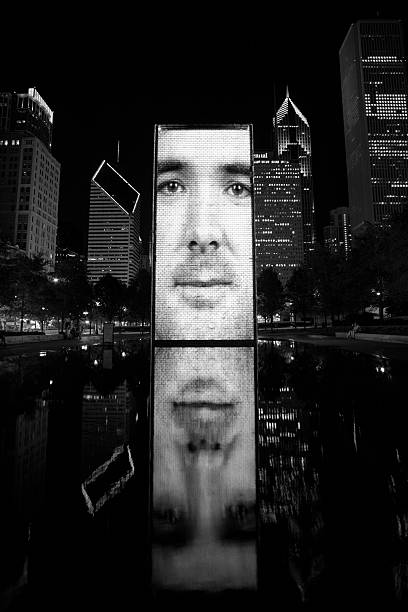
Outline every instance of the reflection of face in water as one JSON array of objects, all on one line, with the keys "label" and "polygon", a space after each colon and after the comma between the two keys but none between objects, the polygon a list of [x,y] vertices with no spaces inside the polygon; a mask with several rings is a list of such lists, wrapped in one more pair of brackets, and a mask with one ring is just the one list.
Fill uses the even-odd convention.
[{"label": "reflection of face in water", "polygon": [[186,590],[217,590],[231,588],[256,588],[255,518],[254,355],[252,347],[229,348],[186,348],[156,349],[155,360],[153,474],[153,581],[156,587]]},{"label": "reflection of face in water", "polygon": [[162,339],[236,339],[253,337],[252,210],[250,140],[250,129],[159,129],[157,143],[156,228],[156,337]]}]

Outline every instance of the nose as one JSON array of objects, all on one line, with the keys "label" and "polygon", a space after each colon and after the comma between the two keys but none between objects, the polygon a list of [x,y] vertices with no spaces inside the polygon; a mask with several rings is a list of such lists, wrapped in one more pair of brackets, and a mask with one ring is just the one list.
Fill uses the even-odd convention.
[{"label": "nose", "polygon": [[210,254],[214,253],[220,248],[222,240],[222,230],[216,203],[211,196],[207,189],[196,195],[194,202],[191,202],[188,216],[187,229],[187,243],[189,251],[196,254]]},{"label": "nose", "polygon": [[199,254],[207,254],[216,251],[219,247],[219,242],[215,240],[209,241],[204,239],[199,241],[195,240],[190,240],[188,247],[191,252]]}]

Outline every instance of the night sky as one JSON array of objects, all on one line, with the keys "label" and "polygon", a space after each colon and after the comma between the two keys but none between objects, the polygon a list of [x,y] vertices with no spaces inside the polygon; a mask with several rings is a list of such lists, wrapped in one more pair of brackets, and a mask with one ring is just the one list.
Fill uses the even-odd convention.
[{"label": "night sky", "polygon": [[[338,51],[352,22],[367,18],[402,19],[407,42],[408,18],[407,9],[393,9],[392,3],[381,2],[368,10],[348,9],[332,2],[321,10],[314,9],[299,11],[291,4],[286,10],[270,8],[263,14],[259,5],[255,18],[243,13],[224,23],[208,13],[187,32],[175,14],[162,26],[141,44],[138,32],[144,30],[143,23],[130,22],[119,31],[115,19],[97,30],[91,20],[82,23],[71,18],[72,29],[59,40],[59,33],[53,28],[48,48],[40,35],[36,39],[42,42],[30,62],[11,57],[0,81],[2,90],[26,91],[34,85],[54,112],[53,154],[62,165],[59,211],[59,240],[67,247],[86,253],[90,179],[104,158],[115,163],[117,142],[120,138],[120,165],[126,178],[141,192],[142,220],[141,236],[146,241],[150,228],[152,199],[153,127],[155,123],[253,123],[255,151],[271,149],[275,86],[277,107],[283,102],[287,83],[291,98],[308,120],[311,127],[314,188],[318,235],[328,220],[328,210],[348,203]],[[42,61],[44,48],[48,49],[46,62]]]}]

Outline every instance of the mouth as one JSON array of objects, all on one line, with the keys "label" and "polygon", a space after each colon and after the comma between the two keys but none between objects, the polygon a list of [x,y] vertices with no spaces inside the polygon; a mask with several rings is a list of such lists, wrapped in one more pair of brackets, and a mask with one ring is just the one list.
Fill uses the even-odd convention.
[{"label": "mouth", "polygon": [[232,280],[222,279],[212,279],[206,280],[194,279],[180,280],[175,281],[175,286],[186,287],[200,288],[204,287],[206,288],[211,287],[226,286],[230,286],[233,284]]},{"label": "mouth", "polygon": [[233,285],[233,281],[228,279],[217,279],[213,278],[209,279],[188,278],[186,279],[177,279],[174,284],[176,291],[178,291],[180,298],[190,307],[196,309],[209,309],[214,308],[221,304],[225,299],[227,294],[231,289]]}]

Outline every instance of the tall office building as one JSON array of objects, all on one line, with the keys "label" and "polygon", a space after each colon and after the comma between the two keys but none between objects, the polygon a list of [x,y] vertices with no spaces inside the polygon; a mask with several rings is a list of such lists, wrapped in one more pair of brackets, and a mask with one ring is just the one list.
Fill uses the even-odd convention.
[{"label": "tall office building", "polygon": [[277,153],[279,159],[298,163],[300,168],[303,233],[304,257],[305,263],[308,263],[315,246],[315,218],[312,171],[311,142],[311,133],[308,121],[291,99],[287,88],[285,100],[277,112],[274,122]]},{"label": "tall office building", "polygon": [[330,225],[323,227],[324,239],[324,245],[332,254],[341,254],[347,257],[351,248],[351,236],[350,223],[349,208],[343,206],[330,210]]},{"label": "tall office building", "polygon": [[304,263],[303,240],[301,173],[298,163],[274,159],[272,152],[254,153],[254,189],[255,211],[256,255],[257,272],[270,267],[275,269],[284,285],[287,282],[295,269]]},{"label": "tall office building", "polygon": [[340,63],[350,211],[352,232],[367,222],[380,224],[408,203],[408,88],[401,21],[368,20],[355,22],[350,28],[340,50]]},{"label": "tall office building", "polygon": [[140,219],[139,192],[127,181],[107,162],[103,161],[96,172],[91,181],[89,220],[87,272],[89,281],[93,284],[106,274],[110,274],[127,285],[136,275],[140,267],[141,251],[141,243],[139,235],[140,227]]},{"label": "tall office building", "polygon": [[40,255],[45,259],[47,271],[52,271],[55,264],[60,174],[60,164],[51,153],[53,113],[38,93],[35,88],[30,88],[27,93],[18,93],[6,92],[0,93],[0,237],[25,251],[28,256]]}]

